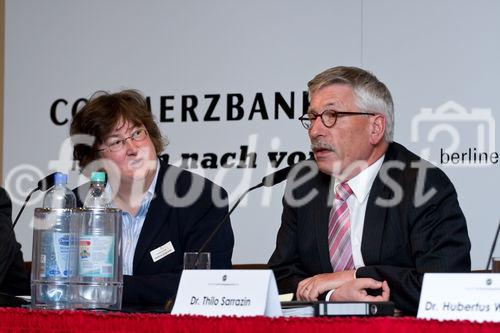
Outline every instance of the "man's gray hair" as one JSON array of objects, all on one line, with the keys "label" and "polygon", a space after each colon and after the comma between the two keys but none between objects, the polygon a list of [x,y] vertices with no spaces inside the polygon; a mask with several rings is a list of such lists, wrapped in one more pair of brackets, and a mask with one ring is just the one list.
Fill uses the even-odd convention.
[{"label": "man's gray hair", "polygon": [[353,90],[358,109],[362,112],[371,112],[381,114],[385,116],[386,126],[384,137],[387,142],[393,142],[394,126],[394,107],[392,97],[388,88],[371,73],[360,68],[354,67],[349,67],[340,66],[328,69],[315,76],[308,84],[309,94],[309,98],[317,91],[323,87],[335,84],[342,84],[351,86]]}]

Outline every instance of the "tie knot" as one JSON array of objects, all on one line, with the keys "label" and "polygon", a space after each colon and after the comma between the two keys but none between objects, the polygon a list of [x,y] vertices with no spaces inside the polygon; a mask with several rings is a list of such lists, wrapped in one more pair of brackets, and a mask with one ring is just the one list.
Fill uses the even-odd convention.
[{"label": "tie knot", "polygon": [[353,193],[352,190],[349,185],[345,182],[338,184],[336,191],[336,199],[342,201],[343,201],[347,200],[349,196]]}]

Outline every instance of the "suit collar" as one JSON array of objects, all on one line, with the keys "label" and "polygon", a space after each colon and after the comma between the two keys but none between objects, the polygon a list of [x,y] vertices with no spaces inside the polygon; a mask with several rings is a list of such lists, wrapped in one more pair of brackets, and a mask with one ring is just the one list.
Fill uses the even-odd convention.
[{"label": "suit collar", "polygon": [[156,170],[155,175],[147,191],[150,195],[154,196],[158,179],[159,172],[161,164],[160,161],[160,159],[157,159],[157,166]]},{"label": "suit collar", "polygon": [[310,221],[318,221],[315,223],[315,230],[317,242],[316,243],[318,247],[319,259],[323,272],[333,272],[330,260],[328,241],[328,231],[329,215],[333,205],[335,179],[323,173],[319,172],[318,179],[318,195],[316,199],[316,204],[311,212]]},{"label": "suit collar", "polygon": [[163,198],[163,191],[162,191],[164,176],[170,166],[160,160],[159,165],[159,170],[157,176],[154,192],[154,196],[150,204],[137,244],[133,262],[133,268],[135,272],[138,265],[143,259],[155,238],[159,233],[160,230],[163,226],[163,221],[165,221],[170,212],[171,208]]},{"label": "suit collar", "polygon": [[[384,170],[383,166],[378,172],[371,188],[366,209],[361,248],[364,264],[367,265],[373,264],[379,262],[380,252],[382,240],[388,209],[388,207],[384,207],[375,203],[378,198],[388,200],[392,195],[392,191],[381,181],[381,174]],[[386,151],[383,164],[397,159],[397,151],[401,146],[396,143],[391,143]]]}]

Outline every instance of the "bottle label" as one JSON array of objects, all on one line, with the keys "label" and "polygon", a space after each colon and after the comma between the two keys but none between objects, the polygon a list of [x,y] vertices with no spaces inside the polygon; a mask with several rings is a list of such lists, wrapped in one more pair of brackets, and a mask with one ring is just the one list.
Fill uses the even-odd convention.
[{"label": "bottle label", "polygon": [[79,259],[80,267],[80,276],[85,277],[95,277],[112,278],[114,269],[114,250],[115,236],[105,236],[101,235],[99,236],[80,236],[80,243]]},{"label": "bottle label", "polygon": [[[70,233],[66,233],[49,231],[44,231],[41,236],[41,246],[40,267],[41,277],[47,278],[60,277],[67,277],[72,276],[72,271],[70,265],[70,260],[69,260],[71,248],[71,240]],[[73,249],[73,253],[75,253]]]}]

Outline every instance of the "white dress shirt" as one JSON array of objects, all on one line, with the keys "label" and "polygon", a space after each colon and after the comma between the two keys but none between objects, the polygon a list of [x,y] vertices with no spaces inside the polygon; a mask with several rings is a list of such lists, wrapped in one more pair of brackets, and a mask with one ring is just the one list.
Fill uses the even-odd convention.
[{"label": "white dress shirt", "polygon": [[[362,237],[367,203],[370,191],[374,181],[382,165],[385,155],[384,155],[375,162],[347,182],[353,193],[347,200],[349,210],[350,230],[352,252],[355,269],[365,266],[364,265],[361,249]],[[333,290],[326,295],[326,300],[329,300]],[[335,189],[340,183],[337,179],[335,182]]]},{"label": "white dress shirt", "polygon": [[[382,165],[385,154],[375,162],[347,182],[353,192],[353,193],[347,200],[350,216],[350,230],[353,261],[356,269],[365,265],[364,263],[361,251],[361,244],[367,204],[370,191],[374,181]],[[335,187],[341,183],[335,181]]]}]

